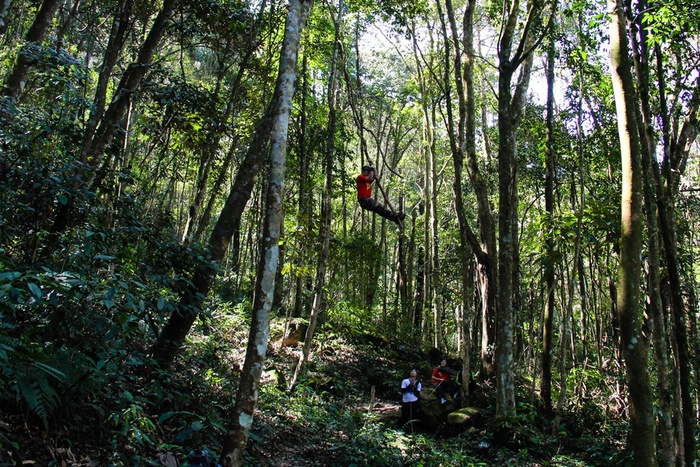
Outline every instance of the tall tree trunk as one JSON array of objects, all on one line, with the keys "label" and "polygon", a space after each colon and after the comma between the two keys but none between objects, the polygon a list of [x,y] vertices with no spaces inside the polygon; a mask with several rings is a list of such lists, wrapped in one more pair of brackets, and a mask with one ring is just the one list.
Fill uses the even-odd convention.
[{"label": "tall tree trunk", "polygon": [[107,92],[110,78],[124,43],[124,39],[130,25],[133,0],[119,0],[116,5],[117,11],[114,17],[107,44],[101,66],[92,107],[83,137],[83,141],[81,151],[81,160],[86,162],[90,143],[101,118],[106,104]]},{"label": "tall tree trunk", "polygon": [[[517,176],[515,152],[516,144],[516,133],[524,104],[532,65],[532,51],[535,45],[535,41],[530,29],[535,27],[534,21],[539,21],[543,3],[534,2],[529,6],[528,19],[517,47],[515,54],[511,56],[520,3],[516,0],[511,4],[506,16],[498,46],[499,73],[498,84],[498,110],[499,146],[498,169],[499,191],[498,226],[499,231],[498,254],[498,300],[496,310],[496,325],[497,329],[496,346],[497,397],[496,404],[497,416],[508,417],[515,415],[515,387],[513,361],[513,338],[515,278],[518,254],[517,247],[518,232],[517,211],[518,198],[517,191]],[[514,92],[511,91],[512,79],[515,72],[522,64],[520,75]]]},{"label": "tall tree trunk", "polygon": [[[12,70],[6,78],[2,94],[14,101],[18,100],[27,82],[32,64],[32,58],[31,48],[40,46],[43,40],[46,36],[51,26],[55,14],[63,0],[45,0],[41,3],[34,20],[25,37],[25,44],[17,56]],[[9,8],[9,1],[6,6]]]},{"label": "tall tree trunk", "polygon": [[432,133],[432,128],[435,124],[436,120],[435,115],[435,109],[433,106],[432,111],[433,115],[428,121],[428,125],[429,129],[428,138],[430,142],[430,147],[428,153],[428,164],[429,168],[428,177],[430,200],[428,204],[429,208],[429,231],[431,251],[430,255],[431,265],[431,291],[433,312],[434,336],[434,347],[440,349],[444,349],[442,323],[443,309],[443,305],[441,293],[442,288],[441,284],[442,282],[440,264],[438,214],[437,210],[438,206],[437,180],[439,176],[438,171],[436,157],[435,139]]},{"label": "tall tree trunk", "polygon": [[660,116],[662,123],[663,147],[662,172],[656,164],[651,164],[652,173],[656,187],[660,231],[665,253],[664,259],[670,288],[673,329],[672,336],[677,354],[677,368],[679,375],[682,420],[683,460],[687,467],[695,465],[696,456],[695,441],[695,424],[696,416],[693,405],[690,370],[692,366],[686,327],[688,312],[683,301],[682,278],[678,257],[677,234],[674,215],[675,211],[674,196],[678,187],[680,176],[684,171],[690,148],[698,134],[698,110],[700,106],[700,83],[696,82],[689,101],[685,120],[680,129],[674,129],[671,123],[671,113],[667,107],[665,91],[663,55],[658,45],[655,50],[657,61],[658,84],[660,89]]},{"label": "tall tree trunk", "polygon": [[622,211],[617,305],[620,328],[620,343],[626,366],[627,381],[631,407],[630,414],[632,430],[631,442],[636,466],[656,466],[656,443],[652,396],[647,367],[647,344],[642,333],[642,310],[640,304],[640,283],[643,217],[642,202],[642,186],[641,149],[635,106],[635,93],[628,56],[629,50],[625,25],[624,9],[619,1],[608,1],[611,18],[610,29],[610,59],[617,114],[622,160]]},{"label": "tall tree trunk", "polygon": [[[297,151],[299,162],[299,186],[297,231],[301,239],[306,239],[309,226],[311,223],[309,194],[311,190],[309,183],[309,167],[310,159],[306,139],[308,129],[307,116],[307,101],[309,88],[307,67],[308,65],[308,58],[305,53],[302,63],[301,109],[299,119],[298,151]],[[294,305],[292,311],[292,316],[297,317],[302,317],[302,309],[306,308],[305,303],[306,290],[305,283],[306,285],[305,275],[297,271],[295,279],[295,286]],[[299,244],[296,249],[302,250],[303,246]],[[300,242],[305,240],[297,240]],[[298,261],[302,261],[301,257]]]},{"label": "tall tree trunk", "polygon": [[544,268],[545,296],[544,311],[542,327],[542,362],[540,386],[540,394],[546,416],[552,416],[552,397],[551,392],[553,341],[553,322],[555,302],[554,288],[555,284],[555,267],[554,196],[555,177],[554,162],[554,74],[555,51],[554,35],[550,33],[550,40],[547,51],[547,61],[546,76],[547,82],[546,123],[545,174],[545,209],[547,217],[546,225],[545,252],[546,257]]},{"label": "tall tree trunk", "polygon": [[496,408],[497,415],[506,417],[515,415],[515,389],[513,361],[513,295],[514,291],[513,276],[515,253],[515,238],[517,234],[517,210],[515,148],[515,131],[510,120],[511,116],[511,75],[503,69],[499,75],[499,177],[499,217],[498,221],[499,231],[498,262],[498,302],[496,310],[496,327],[497,331],[496,344],[497,403]]},{"label": "tall tree trunk", "polygon": [[[115,91],[113,99],[102,117],[93,137],[84,153],[84,162],[88,163],[90,168],[94,169],[101,164],[103,154],[112,140],[114,134],[124,117],[131,101],[131,97],[138,87],[146,74],[168,25],[170,19],[173,13],[176,0],[164,0],[161,9],[156,17],[144,42],[139,50],[136,62],[128,66],[121,79]],[[88,178],[88,185],[98,175],[93,172]]]},{"label": "tall tree trunk", "polygon": [[658,426],[660,442],[658,457],[659,466],[672,467],[676,465],[676,442],[673,422],[674,404],[676,400],[675,394],[670,383],[673,377],[669,369],[667,338],[667,330],[663,302],[661,295],[661,280],[660,273],[661,269],[659,236],[655,194],[651,169],[651,159],[647,151],[642,151],[642,160],[644,168],[644,205],[648,235],[648,260],[647,287],[649,298],[648,308],[652,323],[652,332],[657,369],[656,382],[658,413]]},{"label": "tall tree trunk", "polygon": [[[470,349],[471,345],[469,329],[469,313],[472,295],[472,262],[467,259],[467,251],[471,251],[477,258],[483,258],[485,255],[479,242],[467,221],[462,189],[465,152],[475,152],[475,102],[473,76],[473,15],[476,4],[475,0],[471,0],[467,3],[462,21],[463,31],[463,39],[460,41],[452,0],[446,0],[445,5],[449,23],[452,41],[455,45],[454,58],[454,77],[458,100],[458,122],[455,130],[450,87],[449,67],[446,66],[445,85],[448,91],[446,101],[448,121],[448,131],[453,158],[454,172],[453,190],[455,197],[455,208],[459,225],[461,254],[460,259],[462,302],[462,319],[460,323],[463,339],[462,345],[463,369],[463,378],[467,378],[462,385],[463,401],[469,394],[469,380],[471,373]],[[450,62],[448,33],[443,19],[443,32],[446,55],[446,64]],[[436,2],[440,11],[440,1]]]},{"label": "tall tree trunk", "polygon": [[333,54],[329,79],[327,95],[329,110],[328,132],[326,144],[325,158],[325,182],[321,212],[323,227],[314,288],[314,293],[308,326],[305,335],[302,351],[289,384],[290,391],[294,386],[299,376],[305,372],[317,323],[324,303],[326,273],[330,248],[333,190],[333,172],[335,149],[336,117],[336,111],[335,107],[337,90],[337,78],[341,28],[344,14],[344,0],[338,0],[338,9],[334,16],[335,36]]},{"label": "tall tree trunk", "polygon": [[[496,373],[495,357],[496,333],[495,321],[497,297],[497,268],[496,225],[492,205],[489,199],[490,193],[487,183],[479,167],[476,149],[476,129],[475,88],[473,79],[474,59],[476,55],[474,48],[474,22],[473,17],[476,4],[475,0],[470,0],[467,4],[462,24],[463,30],[463,49],[464,71],[462,76],[456,76],[456,80],[464,80],[464,102],[460,104],[460,109],[464,106],[463,110],[465,119],[464,150],[465,165],[477,202],[477,213],[479,233],[478,241],[474,233],[468,234],[469,243],[477,262],[477,275],[479,294],[481,298],[481,335],[480,356],[483,378],[493,378]],[[483,137],[487,159],[490,155],[485,123]],[[459,43],[455,38],[456,25],[452,25],[454,42]],[[485,122],[485,104],[482,108]],[[457,89],[460,94],[459,83]]]},{"label": "tall tree trunk", "polygon": [[423,301],[422,307],[423,311],[422,337],[425,341],[428,322],[428,311],[431,306],[433,310],[432,347],[440,348],[441,335],[440,316],[436,284],[438,273],[432,269],[437,265],[437,240],[434,230],[436,207],[434,203],[437,194],[433,193],[436,187],[435,176],[435,145],[431,115],[431,108],[428,95],[429,91],[423,68],[424,59],[421,55],[415,30],[412,30],[413,52],[420,95],[420,102],[422,114],[422,140],[420,145],[424,160],[423,176],[424,180],[423,200],[425,208],[426,222],[424,233],[424,250]]},{"label": "tall tree trunk", "polygon": [[[273,96],[261,120],[258,124],[244,159],[239,168],[226,201],[208,241],[207,264],[196,270],[192,280],[193,285],[182,294],[179,304],[164,327],[152,349],[153,358],[162,366],[168,366],[179,349],[196,318],[216,276],[218,265],[223,259],[235,234],[240,230],[241,217],[251,194],[260,169],[265,160],[266,150],[275,121],[285,109],[287,96],[287,88],[295,82],[294,70],[301,32],[312,1],[306,0],[302,3],[302,18],[290,12],[291,18],[288,16],[280,61],[280,68]],[[238,252],[233,250],[232,255],[237,258]]]},{"label": "tall tree trunk", "polygon": [[[641,160],[643,168],[644,206],[648,236],[648,266],[647,277],[648,303],[647,308],[652,324],[652,332],[657,368],[656,383],[658,411],[658,426],[660,444],[658,455],[659,466],[670,467],[682,464],[683,455],[676,456],[677,442],[673,422],[674,407],[679,402],[671,384],[674,375],[669,371],[669,364],[666,321],[661,293],[661,251],[659,237],[659,219],[657,213],[657,203],[656,188],[652,171],[652,164],[656,164],[656,140],[653,129],[653,117],[651,111],[649,88],[649,51],[646,39],[647,35],[642,22],[642,15],[639,15],[639,23],[631,23],[632,31],[631,38],[635,72],[639,89],[641,116],[638,122],[640,139],[646,144],[641,144]],[[626,1],[626,8],[632,8]],[[647,8],[643,3],[639,8]],[[663,80],[663,74],[658,76]]]},{"label": "tall tree trunk", "polygon": [[287,17],[284,40],[281,53],[278,83],[280,103],[276,112],[271,137],[269,182],[266,200],[266,212],[261,243],[262,250],[258,264],[252,320],[246,355],[232,416],[232,423],[224,440],[220,457],[223,467],[237,467],[243,465],[244,453],[249,436],[259,392],[259,384],[267,349],[269,336],[269,322],[278,263],[278,251],[282,218],[282,207],[286,161],[286,151],[289,123],[295,86],[297,54],[302,31],[312,3],[310,0],[303,2],[291,0]]}]

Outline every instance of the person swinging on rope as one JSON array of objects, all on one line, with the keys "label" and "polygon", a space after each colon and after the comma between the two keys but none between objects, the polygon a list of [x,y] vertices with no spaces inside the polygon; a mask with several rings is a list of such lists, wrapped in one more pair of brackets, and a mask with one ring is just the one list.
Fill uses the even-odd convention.
[{"label": "person swinging on rope", "polygon": [[356,177],[358,201],[362,209],[374,212],[387,219],[400,225],[405,217],[405,213],[396,213],[392,210],[387,208],[372,198],[372,185],[376,179],[376,173],[374,167],[370,166],[363,166],[361,174]]}]

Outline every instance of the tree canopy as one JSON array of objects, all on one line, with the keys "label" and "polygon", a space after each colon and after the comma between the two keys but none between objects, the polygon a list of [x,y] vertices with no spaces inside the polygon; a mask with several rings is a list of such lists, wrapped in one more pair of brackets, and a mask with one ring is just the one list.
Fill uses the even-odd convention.
[{"label": "tree canopy", "polygon": [[[322,465],[628,465],[694,466],[698,441],[700,338],[698,325],[700,189],[697,135],[700,100],[699,5],[693,2],[623,1],[338,0],[334,2],[217,0],[208,2],[104,0],[98,2],[1,0],[0,17],[0,463],[162,465],[204,448],[223,465],[285,465],[302,462],[305,447],[320,449]],[[384,416],[401,405],[400,383],[415,367],[423,376],[425,414],[417,433]],[[431,419],[430,371],[446,356],[461,386],[458,400]],[[393,223],[359,205],[355,179],[365,164],[376,167],[373,200],[406,217]],[[469,415],[470,429],[450,422],[447,415],[470,407],[488,420]],[[285,449],[263,447],[274,439]]]}]

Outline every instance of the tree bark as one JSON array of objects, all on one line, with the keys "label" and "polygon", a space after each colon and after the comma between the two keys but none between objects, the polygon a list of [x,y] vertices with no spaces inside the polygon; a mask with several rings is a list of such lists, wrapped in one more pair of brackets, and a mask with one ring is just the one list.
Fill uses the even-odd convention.
[{"label": "tree bark", "polygon": [[555,282],[554,207],[554,189],[555,181],[554,158],[554,69],[555,53],[554,38],[551,34],[547,52],[547,66],[546,70],[547,88],[546,115],[545,181],[545,208],[547,219],[546,224],[548,228],[545,235],[545,253],[546,257],[544,267],[545,299],[542,329],[542,362],[540,386],[540,395],[546,416],[551,416],[553,407],[551,391],[553,340],[553,322],[555,302],[554,288]]},{"label": "tree bark", "polygon": [[270,310],[272,305],[278,262],[278,253],[282,216],[282,207],[286,161],[286,151],[289,121],[292,108],[292,99],[295,88],[297,54],[302,31],[312,3],[311,1],[300,2],[296,0],[291,0],[285,28],[285,35],[281,52],[278,85],[280,103],[275,114],[271,137],[270,164],[268,191],[266,198],[266,210],[262,240],[262,250],[258,264],[252,320],[246,355],[232,417],[232,423],[224,440],[220,457],[223,467],[237,467],[243,465],[243,456],[249,436],[259,392],[259,384],[268,345]]},{"label": "tree bark", "polygon": [[642,310],[640,304],[640,283],[643,218],[642,193],[641,146],[635,107],[635,93],[628,56],[629,50],[626,33],[624,12],[620,1],[609,1],[610,22],[610,60],[613,86],[615,98],[622,160],[622,211],[617,305],[620,327],[620,343],[625,362],[630,403],[630,420],[632,428],[631,444],[634,452],[634,462],[636,466],[656,466],[656,443],[652,396],[647,367],[647,344],[642,333]]},{"label": "tree bark", "polygon": [[438,215],[437,209],[438,201],[437,181],[439,177],[436,158],[435,138],[432,133],[432,128],[436,121],[433,107],[432,111],[433,115],[428,121],[428,140],[430,144],[427,161],[428,161],[429,171],[427,174],[429,186],[430,200],[428,204],[429,208],[429,235],[431,251],[430,255],[431,267],[431,292],[433,312],[434,336],[434,347],[440,349],[444,349],[443,326],[442,322],[443,310],[443,304],[441,292],[442,288],[442,281],[440,263]]},{"label": "tree bark", "polygon": [[[520,4],[517,0],[509,5],[509,10],[506,14],[498,47],[499,72],[498,83],[498,110],[499,146],[498,169],[499,191],[498,226],[499,231],[497,277],[498,290],[496,312],[496,365],[497,387],[496,414],[501,417],[509,417],[515,415],[515,387],[513,363],[513,352],[514,294],[516,289],[515,276],[518,261],[517,182],[517,174],[515,153],[516,147],[516,133],[524,105],[532,64],[532,51],[536,45],[535,38],[531,30],[540,19],[545,2],[534,2],[529,6],[528,18],[523,27],[522,34],[515,53],[512,52]],[[512,79],[515,72],[522,64],[519,79],[514,92],[511,91]]]},{"label": "tree bark", "polygon": [[498,219],[499,232],[498,255],[498,303],[496,309],[496,351],[497,399],[496,412],[498,416],[507,417],[515,415],[515,395],[513,359],[513,295],[514,291],[513,274],[515,253],[515,239],[517,235],[517,206],[515,154],[515,132],[510,120],[511,116],[511,73],[504,68],[499,74],[499,118],[499,196]]},{"label": "tree bark", "polygon": [[[657,368],[656,382],[658,413],[659,449],[657,457],[659,466],[670,467],[682,464],[683,454],[676,455],[677,441],[674,428],[674,412],[679,402],[675,392],[671,383],[675,375],[670,371],[667,340],[667,328],[663,300],[661,294],[661,249],[659,237],[659,218],[657,214],[657,194],[653,174],[652,164],[656,164],[656,140],[653,129],[653,116],[651,110],[649,87],[649,51],[646,39],[647,35],[642,20],[644,15],[640,13],[638,21],[630,24],[632,30],[630,35],[635,72],[639,89],[639,97],[641,114],[638,122],[641,145],[641,159],[643,168],[644,206],[648,235],[648,262],[647,281],[648,299],[647,310],[652,322],[652,332]],[[660,90],[664,89],[664,76],[660,74]],[[644,9],[647,5],[641,4],[639,8]],[[626,1],[626,8],[632,8]]]},{"label": "tree bark", "polygon": [[[16,102],[19,98],[25,87],[29,76],[29,72],[33,63],[32,52],[32,48],[39,47],[50,29],[55,14],[63,0],[44,0],[38,10],[35,18],[25,37],[25,44],[16,59],[12,70],[7,77],[2,94],[7,97]],[[6,6],[9,8],[9,1]]]},{"label": "tree bark", "polygon": [[[306,141],[308,129],[307,114],[307,99],[309,90],[307,69],[308,57],[304,54],[302,69],[302,86],[301,105],[298,142],[299,176],[298,184],[299,188],[297,227],[298,236],[306,240],[311,222],[310,209],[310,194],[311,190],[309,172],[310,159]],[[306,298],[306,276],[299,271],[296,275],[294,304],[292,313],[293,317],[302,317],[302,309],[307,309]],[[297,247],[298,251],[304,249],[300,241]],[[302,256],[298,262],[306,261]]]},{"label": "tree bark", "polygon": [[[450,87],[449,67],[446,66],[445,85],[447,89],[447,97],[446,101],[448,121],[448,131],[453,158],[454,174],[453,190],[460,235],[460,247],[462,252],[460,259],[462,302],[462,318],[459,324],[462,330],[463,342],[462,356],[463,360],[463,378],[467,378],[462,385],[462,397],[465,401],[469,394],[469,380],[471,373],[470,349],[471,345],[469,329],[469,313],[471,302],[471,285],[472,265],[468,259],[468,250],[477,258],[485,256],[479,243],[467,220],[462,190],[464,158],[467,151],[475,152],[475,104],[473,76],[473,15],[476,4],[475,0],[467,2],[462,22],[464,38],[460,41],[452,0],[446,0],[445,3],[452,41],[455,45],[454,58],[454,77],[458,100],[458,122],[455,128]],[[448,33],[443,19],[443,30],[446,58],[446,64],[450,62]],[[440,11],[440,1],[436,2]]]},{"label": "tree bark", "polygon": [[667,107],[664,82],[662,75],[664,68],[661,50],[656,47],[658,81],[660,94],[663,146],[662,171],[657,164],[651,164],[652,173],[656,187],[660,232],[664,247],[666,268],[671,294],[671,308],[673,327],[672,338],[675,342],[675,349],[677,353],[682,418],[683,460],[685,465],[689,467],[695,465],[696,454],[695,443],[695,421],[696,417],[693,406],[690,370],[691,362],[686,326],[688,312],[683,301],[682,276],[678,259],[677,233],[674,215],[675,209],[674,196],[677,192],[680,176],[684,171],[691,144],[697,138],[698,126],[697,118],[700,105],[700,83],[696,83],[687,107],[685,120],[682,124],[680,130],[674,130],[671,121],[671,113]]},{"label": "tree bark", "polygon": [[[476,197],[479,238],[473,233],[467,237],[477,263],[478,288],[481,299],[481,344],[480,357],[484,378],[493,378],[496,373],[495,355],[496,335],[495,319],[497,298],[496,227],[492,204],[489,199],[490,191],[478,164],[476,149],[476,126],[475,89],[473,81],[473,62],[476,55],[474,48],[474,25],[473,16],[476,3],[472,0],[467,5],[462,23],[463,31],[464,73],[456,79],[464,80],[464,103],[463,101],[465,115],[464,154],[466,169]],[[484,131],[484,144],[487,144],[486,132]],[[486,150],[487,157],[491,151]]]},{"label": "tree bark", "polygon": [[420,102],[422,114],[422,132],[421,151],[425,154],[423,172],[424,182],[423,201],[425,206],[426,220],[426,227],[424,231],[425,259],[423,265],[425,269],[423,291],[423,302],[422,307],[424,312],[422,328],[424,340],[428,322],[428,310],[431,306],[433,313],[432,346],[439,349],[442,342],[440,298],[438,292],[439,272],[434,269],[439,266],[436,226],[436,195],[435,141],[431,113],[434,109],[429,101],[429,91],[423,68],[424,58],[421,54],[416,32],[412,29],[413,52],[420,95]]}]

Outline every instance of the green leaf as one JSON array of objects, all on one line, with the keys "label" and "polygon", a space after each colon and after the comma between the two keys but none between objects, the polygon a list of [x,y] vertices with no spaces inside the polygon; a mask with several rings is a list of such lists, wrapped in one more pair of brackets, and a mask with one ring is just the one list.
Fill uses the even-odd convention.
[{"label": "green leaf", "polygon": [[174,416],[177,412],[173,411],[169,411],[164,413],[158,418],[158,423],[162,423]]},{"label": "green leaf", "polygon": [[103,255],[97,255],[93,258],[96,260],[98,260],[111,261],[117,259],[113,256]]},{"label": "green leaf", "polygon": [[197,420],[198,421],[194,421],[191,425],[191,428],[195,431],[201,431],[203,428],[203,424],[201,421]]},{"label": "green leaf", "polygon": [[34,362],[33,365],[41,370],[47,374],[62,382],[66,379],[66,374],[61,371],[50,365],[40,362]]},{"label": "green leaf", "polygon": [[41,300],[43,298],[43,294],[39,286],[34,283],[29,282],[31,283],[26,284],[32,294],[37,300]]},{"label": "green leaf", "polygon": [[0,273],[0,281],[5,281],[5,280],[9,281],[13,281],[20,277],[22,273],[14,271],[12,272],[6,272]]}]

